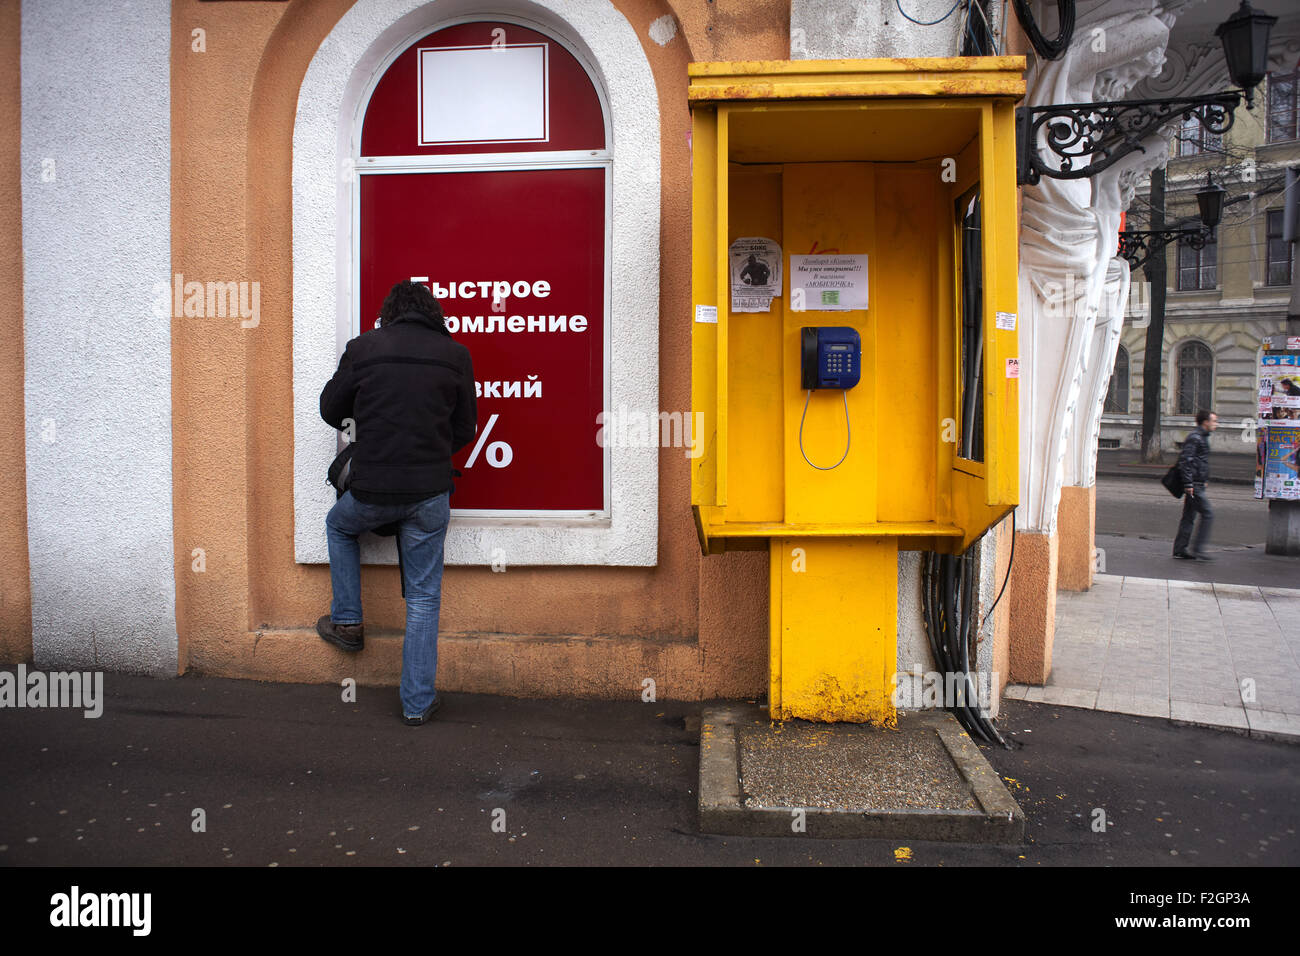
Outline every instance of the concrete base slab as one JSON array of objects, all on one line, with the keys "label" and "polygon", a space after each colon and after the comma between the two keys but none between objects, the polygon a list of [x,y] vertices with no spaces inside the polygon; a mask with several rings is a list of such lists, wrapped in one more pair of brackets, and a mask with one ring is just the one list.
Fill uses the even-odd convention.
[{"label": "concrete base slab", "polygon": [[699,810],[701,831],[729,835],[901,839],[972,843],[1021,843],[1024,835],[1024,814],[986,759],[953,716],[943,711],[899,712],[897,729],[884,729],[858,724],[826,724],[792,720],[775,724],[757,705],[736,704],[706,708],[701,723]]}]

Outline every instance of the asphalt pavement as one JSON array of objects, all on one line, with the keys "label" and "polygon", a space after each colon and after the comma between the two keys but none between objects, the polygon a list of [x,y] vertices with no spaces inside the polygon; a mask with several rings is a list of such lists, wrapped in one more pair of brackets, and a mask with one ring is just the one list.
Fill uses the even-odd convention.
[{"label": "asphalt pavement", "polygon": [[1174,499],[1153,477],[1121,477],[1100,473],[1097,479],[1096,546],[1100,549],[1098,571],[1123,576],[1274,587],[1300,588],[1300,557],[1265,554],[1264,545],[1268,520],[1268,503],[1253,497],[1253,486],[1233,483],[1212,483],[1206,491],[1215,513],[1208,553],[1216,560],[1209,562],[1184,561],[1172,557],[1172,545],[1183,507],[1181,500]]},{"label": "asphalt pavement", "polygon": [[0,866],[196,865],[267,867],[326,865],[436,866],[517,865],[998,865],[1021,866],[1300,864],[1295,793],[1300,785],[1300,746],[1145,718],[1007,700],[998,724],[1017,749],[981,748],[1027,815],[1025,845],[1005,846],[820,839],[804,836],[756,838],[703,835],[696,825],[700,702],[529,700],[451,693],[433,723],[415,728],[401,724],[395,688],[359,688],[356,703],[330,685],[286,685],[201,677],[163,680],[109,673],[103,715],[96,719],[68,710],[0,709]]}]

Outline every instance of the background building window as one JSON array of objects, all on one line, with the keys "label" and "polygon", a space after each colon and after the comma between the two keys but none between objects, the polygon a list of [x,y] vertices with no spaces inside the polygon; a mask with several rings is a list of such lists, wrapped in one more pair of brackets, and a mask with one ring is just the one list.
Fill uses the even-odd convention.
[{"label": "background building window", "polygon": [[1177,384],[1175,414],[1184,415],[1194,415],[1200,409],[1209,409],[1213,407],[1213,359],[1209,347],[1199,342],[1192,342],[1184,345],[1178,350],[1176,360],[1176,380]]},{"label": "background building window", "polygon": [[1268,79],[1267,141],[1272,142],[1294,140],[1300,137],[1298,126],[1300,119],[1297,100],[1297,89],[1300,84],[1300,70],[1287,74],[1271,74]]},{"label": "background building window", "polygon": [[1207,131],[1198,118],[1192,117],[1182,121],[1176,135],[1178,146],[1177,155],[1181,157],[1198,155],[1209,152],[1219,153],[1223,151],[1221,136]]},{"label": "background building window", "polygon": [[1217,285],[1217,236],[1210,239],[1202,249],[1198,250],[1183,242],[1178,242],[1178,259],[1177,290],[1181,291],[1214,289]]},{"label": "background building window", "polygon": [[1127,414],[1129,410],[1129,355],[1127,349],[1120,345],[1117,354],[1114,368],[1109,384],[1104,406],[1104,413],[1115,414]]},{"label": "background building window", "polygon": [[1294,256],[1294,245],[1283,240],[1283,210],[1268,210],[1267,217],[1266,267],[1266,284],[1272,286],[1289,286],[1291,282]]}]

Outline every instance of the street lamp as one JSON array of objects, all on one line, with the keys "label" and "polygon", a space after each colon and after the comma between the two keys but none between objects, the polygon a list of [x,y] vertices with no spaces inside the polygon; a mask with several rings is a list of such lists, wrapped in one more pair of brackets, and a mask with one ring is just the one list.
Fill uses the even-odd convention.
[{"label": "street lamp", "polygon": [[1248,108],[1253,107],[1253,90],[1268,72],[1267,65],[1269,34],[1278,17],[1256,11],[1250,7],[1248,0],[1242,0],[1241,6],[1229,19],[1217,27],[1215,33],[1220,38],[1223,45],[1230,77],[1235,84],[1243,88]]},{"label": "street lamp", "polygon": [[1143,264],[1153,252],[1176,240],[1184,241],[1193,249],[1203,249],[1220,223],[1226,190],[1214,181],[1208,172],[1206,185],[1196,194],[1201,220],[1201,226],[1189,228],[1141,231],[1137,230],[1124,230],[1119,233],[1119,245],[1117,254],[1129,261],[1131,269],[1135,269]]},{"label": "street lamp", "polygon": [[1205,187],[1196,194],[1200,216],[1205,228],[1211,231],[1220,223],[1226,190],[1223,186],[1214,182],[1210,173],[1207,172],[1207,182]]},{"label": "street lamp", "polygon": [[[1278,17],[1253,10],[1247,0],[1242,0],[1241,8],[1215,30],[1223,45],[1231,81],[1242,89],[1191,97],[1049,105],[1017,108],[1018,185],[1036,184],[1042,176],[1058,179],[1083,179],[1099,173],[1133,151],[1143,151],[1140,141],[1162,125],[1181,115],[1184,120],[1195,116],[1207,131],[1220,136],[1232,127],[1235,110],[1244,94],[1248,107],[1253,104],[1253,90],[1266,74],[1269,34]],[[1044,146],[1058,157],[1058,167],[1044,162],[1037,145],[1042,130]]]}]

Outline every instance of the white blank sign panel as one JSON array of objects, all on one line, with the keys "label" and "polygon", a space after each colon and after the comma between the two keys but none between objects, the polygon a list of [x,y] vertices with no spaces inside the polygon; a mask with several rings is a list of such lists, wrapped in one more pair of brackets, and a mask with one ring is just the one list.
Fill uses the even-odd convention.
[{"label": "white blank sign panel", "polygon": [[420,145],[526,141],[545,142],[548,137],[548,103],[547,48],[545,44],[522,44],[514,45],[419,49]]}]

